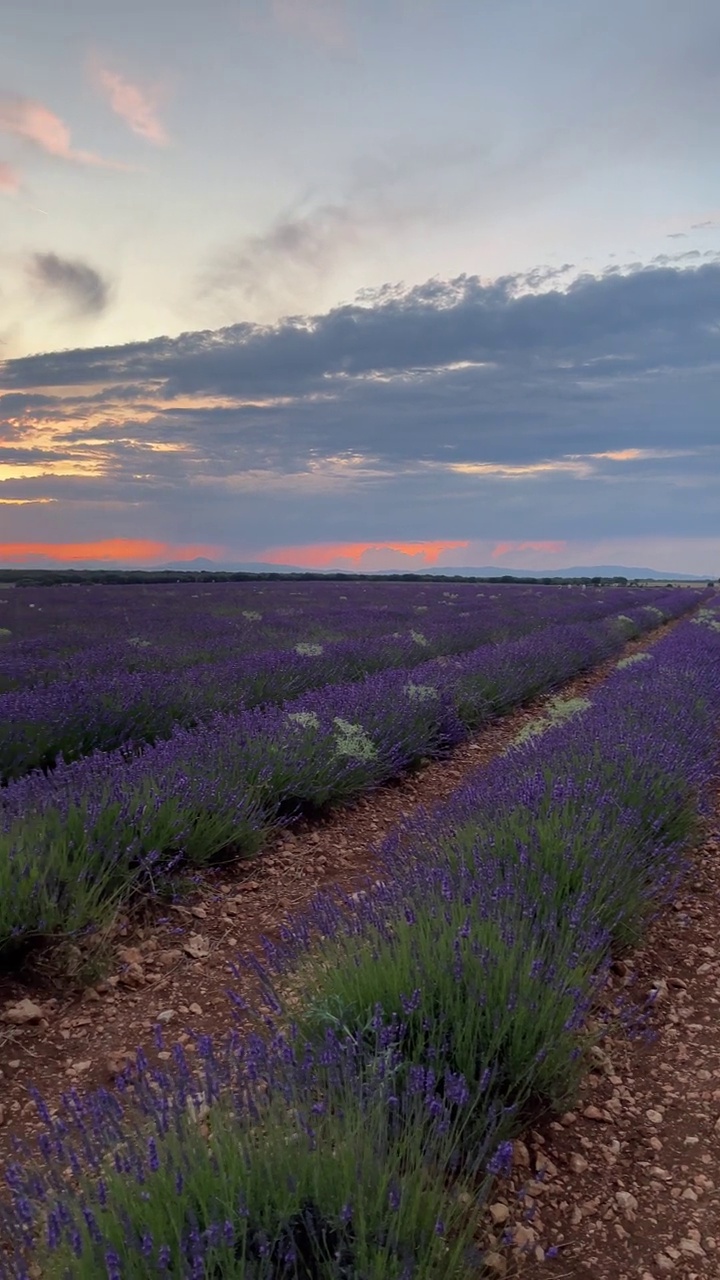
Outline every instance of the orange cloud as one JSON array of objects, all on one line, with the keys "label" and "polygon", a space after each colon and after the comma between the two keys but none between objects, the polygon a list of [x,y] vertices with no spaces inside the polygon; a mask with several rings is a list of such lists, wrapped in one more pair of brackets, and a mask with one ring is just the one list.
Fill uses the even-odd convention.
[{"label": "orange cloud", "polygon": [[12,166],[5,162],[0,162],[0,192],[5,192],[13,194],[19,190],[20,184],[19,176]]},{"label": "orange cloud", "polygon": [[566,547],[566,541],[509,541],[498,543],[491,552],[492,559],[499,559],[509,554],[530,550],[543,552],[549,554],[560,554]]},{"label": "orange cloud", "polygon": [[179,561],[191,560],[197,556],[211,557],[218,554],[218,548],[205,546],[176,546],[167,543],[143,539],[114,538],[93,542],[71,543],[0,543],[0,562],[24,562],[33,563],[39,560],[60,564],[75,561],[120,562],[149,563],[168,560]]},{"label": "orange cloud", "polygon": [[420,557],[425,565],[431,565],[436,563],[441,553],[447,550],[468,547],[468,541],[435,540],[416,542],[373,542],[329,544],[282,548],[262,553],[262,560],[271,563],[286,564],[291,563],[308,569],[330,567],[338,560],[349,560],[359,567],[362,559],[370,552],[390,551],[414,558]]},{"label": "orange cloud", "polygon": [[112,110],[124,121],[135,134],[156,145],[167,145],[169,139],[164,126],[158,117],[157,112],[162,91],[158,86],[144,88],[124,77],[93,58],[90,63],[90,74],[97,87],[106,97]]},{"label": "orange cloud", "polygon": [[68,126],[53,112],[39,101],[12,95],[0,95],[0,132],[21,138],[51,156],[76,163],[123,170],[126,166],[107,160],[93,153],[74,149],[71,144],[71,135]]}]

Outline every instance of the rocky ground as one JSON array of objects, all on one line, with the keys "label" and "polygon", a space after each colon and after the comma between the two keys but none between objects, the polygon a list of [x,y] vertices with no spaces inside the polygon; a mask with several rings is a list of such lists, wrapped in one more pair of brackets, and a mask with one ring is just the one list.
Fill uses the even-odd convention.
[{"label": "rocky ground", "polygon": [[[500,1185],[479,1229],[492,1274],[596,1280],[657,1280],[669,1274],[684,1280],[716,1280],[720,1275],[720,1025],[720,796],[719,806],[680,897],[654,922],[641,951],[616,964],[607,993],[610,1033],[601,1039],[576,1110],[531,1132],[515,1145],[515,1166],[510,1181]],[[228,969],[240,950],[253,950],[322,887],[337,883],[352,893],[373,872],[373,848],[401,817],[445,798],[468,775],[503,750],[548,701],[543,698],[477,734],[443,762],[434,762],[318,822],[301,822],[276,837],[260,859],[204,874],[183,902],[118,921],[98,954],[66,953],[64,966],[81,968],[86,980],[94,963],[98,976],[81,992],[57,976],[57,955],[0,982],[0,1161],[9,1158],[16,1138],[32,1136],[36,1111],[27,1091],[34,1084],[53,1108],[66,1088],[108,1086],[142,1043],[151,1060],[157,1056],[152,1033],[158,1022],[165,1026],[166,1059],[175,1040],[192,1052],[191,1030],[221,1035],[234,1021],[226,990],[239,985]],[[643,1005],[652,1000],[648,1031],[631,1036],[611,1019],[618,1002]],[[564,687],[565,697],[588,695],[618,659]],[[625,655],[646,647],[667,629],[625,647]]]},{"label": "rocky ground", "polygon": [[[486,1215],[483,1237],[489,1248],[491,1269],[498,1277],[519,1273],[527,1280],[716,1280],[720,1275],[720,796],[702,845],[691,857],[687,880],[676,899],[653,923],[640,950],[615,963],[603,1016],[609,1029],[592,1052],[593,1066],[573,1111],[529,1133],[515,1145],[513,1177],[499,1186]],[[628,1029],[616,1017],[631,1002],[649,1015]]]}]

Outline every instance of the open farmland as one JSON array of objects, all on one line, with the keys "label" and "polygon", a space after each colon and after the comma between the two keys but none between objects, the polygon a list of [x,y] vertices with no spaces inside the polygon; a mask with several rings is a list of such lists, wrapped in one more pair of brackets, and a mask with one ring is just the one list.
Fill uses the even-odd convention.
[{"label": "open farmland", "polygon": [[[67,760],[8,772],[3,798],[5,953],[41,932],[86,930],[118,896],[159,887],[176,867],[258,852],[274,825],[373,789],[431,756],[442,758],[469,733],[619,653],[628,640],[695,609],[648,648],[621,659],[588,698],[554,699],[501,756],[460,785],[441,806],[401,822],[379,850],[380,875],[351,904],[343,894],[327,893],[259,958],[249,955],[236,971],[259,975],[267,1002],[256,1031],[222,1045],[201,1036],[192,1059],[177,1046],[160,1071],[138,1058],[130,1111],[109,1095],[73,1099],[60,1121],[46,1112],[41,1167],[13,1170],[6,1233],[28,1246],[47,1277],[237,1277],[243,1280],[386,1280],[480,1276],[477,1218],[496,1178],[511,1166],[512,1141],[539,1107],[560,1111],[572,1100],[591,1045],[585,1029],[615,954],[636,942],[649,915],[674,892],[717,771],[720,700],[720,599],[689,589],[631,592],[501,588],[361,588],[344,630],[328,624],[335,584],[324,597],[313,583],[305,631],[297,615],[284,649],[272,624],[237,661],[275,657],[280,670],[355,645],[358,666],[316,683],[221,708],[198,701],[191,720],[168,732],[157,726],[103,750],[84,744],[66,748]],[[22,680],[8,636],[5,668],[17,682],[8,699],[63,684],[58,662],[83,648],[64,597],[45,632],[34,616],[16,646],[42,645],[48,678]],[[143,601],[148,621],[122,672],[157,645],[160,675],[202,667],[196,647],[181,640],[182,610],[172,595],[173,642],[151,615],[162,592]],[[206,663],[224,674],[234,615],[224,587],[218,645],[207,640]],[[98,614],[97,647],[121,654],[116,602]],[[362,670],[363,646],[376,661],[384,641],[391,661]],[[8,1276],[29,1275],[20,1253],[5,1263]],[[409,660],[394,661],[410,634]]]}]

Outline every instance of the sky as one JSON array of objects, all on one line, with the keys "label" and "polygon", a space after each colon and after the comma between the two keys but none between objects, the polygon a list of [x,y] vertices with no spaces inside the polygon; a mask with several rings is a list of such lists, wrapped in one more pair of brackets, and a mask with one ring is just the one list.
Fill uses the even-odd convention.
[{"label": "sky", "polygon": [[195,559],[360,569],[495,565],[526,570],[609,563],[720,576],[720,7],[715,0],[603,0],[155,0],[4,0],[0,69],[0,565],[173,563]]}]

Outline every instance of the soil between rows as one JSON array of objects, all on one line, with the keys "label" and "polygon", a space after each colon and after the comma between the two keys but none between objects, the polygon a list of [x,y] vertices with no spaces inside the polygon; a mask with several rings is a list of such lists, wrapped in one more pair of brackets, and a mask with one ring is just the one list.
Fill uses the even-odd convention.
[{"label": "soil between rows", "polygon": [[[454,750],[448,758],[401,777],[316,821],[301,820],[276,835],[257,858],[202,873],[189,896],[170,908],[149,904],[146,912],[120,919],[109,940],[108,975],[82,992],[68,990],[43,969],[0,978],[0,1009],[29,998],[42,1012],[42,1020],[19,1027],[0,1024],[0,1161],[13,1157],[16,1140],[30,1138],[39,1126],[28,1088],[37,1088],[52,1109],[71,1086],[86,1091],[110,1084],[140,1044],[150,1060],[169,1059],[174,1041],[193,1052],[192,1033],[221,1035],[237,1023],[227,992],[230,987],[255,1004],[262,998],[248,976],[239,981],[229,969],[239,952],[260,951],[262,936],[273,937],[294,913],[308,906],[318,890],[335,886],[351,894],[364,886],[375,867],[374,846],[419,805],[430,807],[448,797],[462,782],[504,750],[526,724],[540,714],[557,689],[484,728]],[[577,1178],[560,1199],[541,1201],[555,1208],[530,1224],[525,1211],[537,1212],[539,1178],[521,1162],[512,1181],[513,1207],[501,1231],[490,1222],[478,1225],[497,1254],[497,1273],[508,1274],[520,1265],[528,1276],[545,1248],[560,1243],[560,1262],[543,1264],[543,1273],[586,1280],[654,1280],[667,1273],[649,1265],[621,1270],[617,1242],[625,1243],[619,1230],[608,1233],[614,1264],[585,1259],[575,1261],[580,1233],[565,1222],[575,1209],[574,1189],[589,1199]],[[561,686],[563,697],[584,696],[605,679],[621,657],[646,649],[677,624],[676,620],[633,642],[599,667]],[[545,1133],[539,1132],[518,1147],[518,1160],[533,1160],[557,1146],[556,1167],[561,1170],[566,1129],[553,1121]],[[599,1122],[580,1117],[570,1132],[580,1150],[600,1134]],[[684,1280],[709,1280],[720,1275],[720,1263],[711,1271],[672,1270]],[[160,1021],[166,1048],[158,1053],[152,1032]],[[519,1201],[516,1192],[531,1177],[532,1190]],[[720,1055],[716,1054],[718,1108],[720,1115]],[[614,1166],[602,1155],[601,1172],[608,1177]],[[593,1214],[581,1212],[588,1233]],[[636,958],[637,973],[643,974],[643,954]],[[586,1091],[600,1088],[590,1075]],[[618,1210],[618,1227],[626,1221]]]}]

